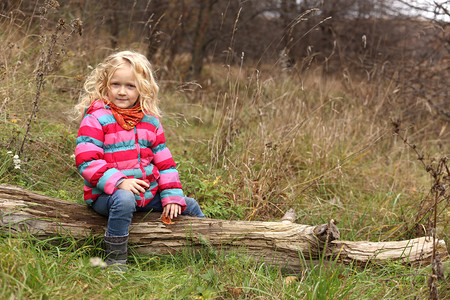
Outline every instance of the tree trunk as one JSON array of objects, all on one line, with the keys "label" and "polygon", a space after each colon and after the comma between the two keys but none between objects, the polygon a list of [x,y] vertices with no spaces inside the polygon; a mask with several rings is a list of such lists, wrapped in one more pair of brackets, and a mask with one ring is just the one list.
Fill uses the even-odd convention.
[{"label": "tree trunk", "polygon": [[199,11],[198,15],[194,35],[194,39],[191,54],[192,55],[187,80],[195,79],[199,78],[203,67],[203,61],[206,55],[206,37],[209,24],[209,19],[211,15],[213,10],[213,6],[218,0],[201,0],[199,3]]},{"label": "tree trunk", "polygon": [[150,62],[154,62],[154,57],[158,50],[160,46],[161,42],[160,24],[164,16],[167,9],[168,3],[165,1],[158,0],[156,1],[154,0],[150,2],[150,9],[148,13],[146,26],[147,34],[147,52],[146,57]]},{"label": "tree trunk", "polygon": [[[109,15],[110,29],[111,39],[110,37],[111,44],[111,48],[113,49],[117,49],[119,37],[120,25],[119,23],[120,21],[117,10],[117,9],[112,8],[114,9],[108,9]],[[116,0],[111,0],[109,1],[108,2],[108,8],[120,6],[119,5],[121,4]]]},{"label": "tree trunk", "polygon": [[282,24],[283,28],[282,45],[280,61],[283,69],[288,69],[292,67],[295,63],[295,59],[292,52],[292,49],[294,37],[293,31],[295,26],[298,23],[295,19],[298,17],[297,12],[297,4],[295,0],[282,0],[280,10],[280,17]]},{"label": "tree trunk", "polygon": [[[300,257],[304,257],[306,262],[317,260],[321,253],[335,257],[344,262],[354,261],[363,264],[370,262],[382,262],[386,260],[400,260],[406,263],[419,263],[428,264],[432,254],[432,238],[424,238],[395,242],[360,242],[338,241],[339,231],[332,221],[327,224],[314,226],[295,224],[290,221],[296,218],[289,214],[280,222],[232,221],[182,216],[177,218],[174,224],[166,225],[160,219],[160,213],[136,213],[130,228],[130,242],[135,244],[134,248],[141,253],[157,253],[164,254],[176,252],[187,246],[194,247],[219,247],[225,250],[240,249],[243,253],[276,265],[297,269],[301,268],[302,264]],[[27,232],[35,236],[44,238],[59,235],[65,236],[69,235],[77,239],[82,239],[92,235],[104,235],[106,219],[89,209],[85,205],[64,201],[35,193],[12,185],[0,185],[0,232],[14,234]],[[443,258],[448,255],[444,241],[437,241],[438,256]]]}]

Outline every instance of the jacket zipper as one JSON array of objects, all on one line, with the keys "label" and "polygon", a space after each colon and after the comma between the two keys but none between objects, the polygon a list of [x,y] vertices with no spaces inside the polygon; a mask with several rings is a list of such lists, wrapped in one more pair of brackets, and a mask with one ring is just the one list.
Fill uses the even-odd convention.
[{"label": "jacket zipper", "polygon": [[[142,165],[141,159],[141,155],[140,148],[138,140],[138,135],[136,126],[134,127],[135,137],[135,147],[137,151],[138,155],[138,160],[139,166],[143,175],[142,180],[145,180],[146,178],[146,174],[144,169]],[[141,202],[140,207],[143,207],[145,202],[145,193],[141,193],[140,198],[141,196]]]}]

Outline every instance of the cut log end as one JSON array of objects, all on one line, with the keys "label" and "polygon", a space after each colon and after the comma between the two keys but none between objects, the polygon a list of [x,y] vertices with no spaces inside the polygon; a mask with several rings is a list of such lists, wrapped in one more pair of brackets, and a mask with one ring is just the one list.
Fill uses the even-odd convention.
[{"label": "cut log end", "polygon": [[335,226],[335,221],[332,219],[326,224],[316,226],[314,230],[314,234],[318,239],[320,242],[324,243],[328,243],[332,241],[337,240],[340,238],[340,232],[336,225]]}]

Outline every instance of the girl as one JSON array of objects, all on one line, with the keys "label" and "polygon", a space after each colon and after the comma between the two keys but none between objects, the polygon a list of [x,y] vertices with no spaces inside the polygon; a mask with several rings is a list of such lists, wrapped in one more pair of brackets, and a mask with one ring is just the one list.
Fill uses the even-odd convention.
[{"label": "girl", "polygon": [[84,192],[84,200],[98,213],[108,217],[107,228],[104,239],[105,249],[107,256],[106,265],[118,264],[125,269],[127,254],[128,231],[134,211],[160,211],[165,218],[176,218],[179,214],[204,217],[197,202],[193,198],[184,197],[176,166],[169,150],[166,146],[164,133],[159,118],[160,114],[157,95],[159,89],[153,77],[151,65],[144,55],[135,52],[123,51],[111,55],[94,69],[84,84],[84,91],[76,108],[82,119],[77,139],[77,145],[75,151],[77,167],[85,181]]}]

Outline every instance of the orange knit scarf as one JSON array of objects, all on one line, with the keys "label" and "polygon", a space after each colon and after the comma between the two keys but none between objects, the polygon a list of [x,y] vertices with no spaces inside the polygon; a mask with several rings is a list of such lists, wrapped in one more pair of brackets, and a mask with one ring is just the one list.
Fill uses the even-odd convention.
[{"label": "orange knit scarf", "polygon": [[144,113],[141,107],[140,101],[137,101],[137,104],[129,108],[122,108],[118,107],[111,102],[105,99],[105,103],[111,108],[112,113],[116,120],[122,128],[128,131],[134,128],[144,117]]}]

